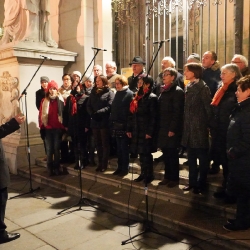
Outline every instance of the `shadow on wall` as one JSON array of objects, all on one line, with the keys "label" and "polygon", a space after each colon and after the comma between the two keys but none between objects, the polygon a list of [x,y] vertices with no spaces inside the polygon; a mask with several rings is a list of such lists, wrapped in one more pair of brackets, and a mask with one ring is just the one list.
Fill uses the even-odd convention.
[{"label": "shadow on wall", "polygon": [[[82,0],[66,1],[60,0],[58,8],[59,10],[59,24],[58,28],[59,40],[59,47],[66,50],[72,51],[77,53],[78,55],[75,62],[71,62],[66,65],[64,69],[64,73],[72,73],[73,70],[78,70],[83,73],[85,67],[84,62],[84,53],[83,46],[77,42],[77,29],[78,25],[81,15],[81,6]],[[77,69],[76,67],[77,64]]]}]

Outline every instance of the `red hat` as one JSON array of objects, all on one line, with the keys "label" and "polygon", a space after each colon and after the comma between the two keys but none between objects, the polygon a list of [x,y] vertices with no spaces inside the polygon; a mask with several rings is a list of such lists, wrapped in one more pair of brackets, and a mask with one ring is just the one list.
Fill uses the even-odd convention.
[{"label": "red hat", "polygon": [[58,84],[53,80],[52,80],[48,83],[47,90],[48,91],[50,90],[48,89],[54,88],[58,90]]}]

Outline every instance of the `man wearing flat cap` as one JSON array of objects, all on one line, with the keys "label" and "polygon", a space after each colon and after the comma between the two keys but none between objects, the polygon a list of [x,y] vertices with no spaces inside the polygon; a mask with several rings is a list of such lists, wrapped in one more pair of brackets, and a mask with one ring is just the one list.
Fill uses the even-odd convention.
[{"label": "man wearing flat cap", "polygon": [[136,91],[137,93],[137,86],[138,76],[142,74],[143,72],[144,65],[146,64],[140,56],[135,56],[130,64],[129,64],[132,68],[133,73],[132,76],[128,77],[128,79],[129,89],[135,93]]}]

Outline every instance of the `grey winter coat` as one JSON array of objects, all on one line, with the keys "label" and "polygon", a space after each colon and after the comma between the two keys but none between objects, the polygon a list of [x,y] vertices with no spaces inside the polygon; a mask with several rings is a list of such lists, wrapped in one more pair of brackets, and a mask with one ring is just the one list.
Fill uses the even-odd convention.
[{"label": "grey winter coat", "polygon": [[209,139],[208,141],[209,132],[208,128],[212,113],[211,106],[210,107],[211,99],[210,90],[203,80],[198,80],[200,81],[192,86],[192,82],[186,86],[185,93],[185,97],[184,120],[184,128],[183,133],[182,140],[181,144],[186,147],[195,148],[209,148]]}]

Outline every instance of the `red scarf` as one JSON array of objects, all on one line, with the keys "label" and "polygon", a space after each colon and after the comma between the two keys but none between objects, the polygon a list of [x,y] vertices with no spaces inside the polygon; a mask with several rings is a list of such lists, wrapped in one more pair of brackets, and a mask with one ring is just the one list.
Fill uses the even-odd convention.
[{"label": "red scarf", "polygon": [[221,100],[228,88],[229,84],[225,85],[224,85],[218,89],[214,96],[212,100],[211,105],[215,106],[219,106],[217,105],[219,104]]},{"label": "red scarf", "polygon": [[138,102],[147,92],[148,94],[149,89],[143,89],[143,93],[142,95],[138,95],[139,90],[133,100],[131,101],[130,106],[130,112],[134,114],[135,113],[137,112],[138,106]]}]

